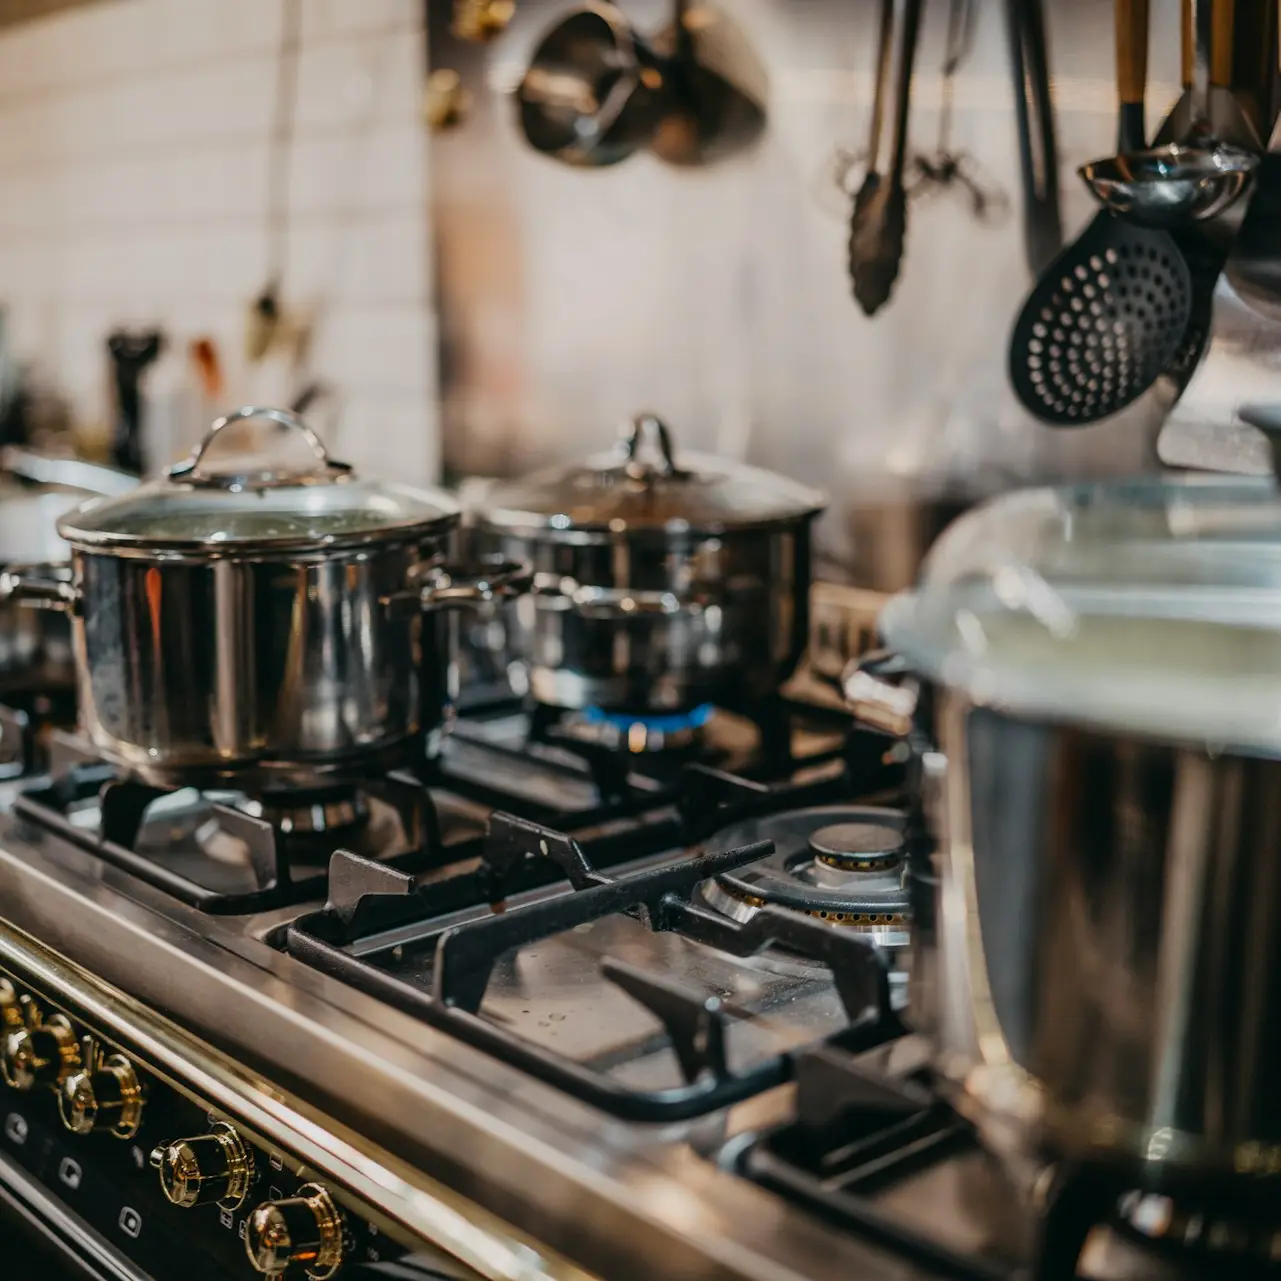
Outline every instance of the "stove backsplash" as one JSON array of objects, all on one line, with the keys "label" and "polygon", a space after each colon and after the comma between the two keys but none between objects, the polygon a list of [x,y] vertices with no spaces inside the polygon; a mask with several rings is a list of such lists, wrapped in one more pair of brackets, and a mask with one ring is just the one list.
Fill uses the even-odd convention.
[{"label": "stove backsplash", "polygon": [[[911,201],[905,262],[891,303],[870,320],[858,310],[845,275],[849,198],[837,185],[837,157],[866,149],[879,4],[872,0],[735,0],[720,7],[767,89],[767,132],[754,150],[710,167],[675,169],[645,153],[607,169],[577,170],[536,154],[523,142],[510,98],[539,34],[573,7],[571,0],[519,0],[511,26],[488,46],[465,42],[451,32],[451,4],[429,4],[432,67],[457,72],[470,101],[458,125],[435,134],[431,154],[446,468],[454,475],[504,475],[602,447],[624,415],[645,407],[666,415],[681,445],[742,457],[828,488],[834,505],[819,531],[830,574],[883,590],[899,587],[915,568],[924,520],[898,509],[1036,478],[1129,471],[1144,465],[1149,426],[1142,413],[1093,430],[1059,434],[1033,424],[1018,408],[1006,384],[1005,351],[1012,318],[1029,285],[1021,234],[1021,199],[1004,5],[976,1],[976,39],[956,79],[952,146],[989,199],[988,221],[977,220],[966,188],[956,184]],[[1072,236],[1094,209],[1073,172],[1077,163],[1111,150],[1115,131],[1111,0],[1076,0],[1072,5],[1048,4],[1065,232]],[[926,6],[914,86],[909,155],[936,153],[949,4],[936,0]],[[1149,119],[1177,97],[1177,0],[1154,0]],[[642,30],[655,31],[671,18],[666,0],[623,0],[626,13]]]}]

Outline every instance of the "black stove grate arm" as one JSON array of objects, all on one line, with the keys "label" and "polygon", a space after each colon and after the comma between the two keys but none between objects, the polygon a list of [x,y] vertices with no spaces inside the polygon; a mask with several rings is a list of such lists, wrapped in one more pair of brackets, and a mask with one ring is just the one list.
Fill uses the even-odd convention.
[{"label": "black stove grate arm", "polygon": [[773,945],[781,945],[826,965],[832,974],[842,1005],[851,1023],[868,1022],[890,1026],[897,1020],[890,1002],[888,968],[875,945],[847,931],[819,922],[805,914],[774,906],[765,907],[741,924],[694,904],[669,898],[663,906],[669,917],[655,927],[677,930],[686,936],[740,957],[752,956]]},{"label": "black stove grate arm", "polygon": [[669,895],[689,895],[699,882],[764,858],[774,851],[773,841],[765,841],[722,852],[703,854],[677,864],[641,872],[542,903],[447,929],[437,938],[432,995],[437,1001],[475,1013],[482,1003],[494,963],[506,952],[606,916],[644,907],[651,919],[665,918],[664,898]]},{"label": "black stove grate arm", "polygon": [[706,996],[668,978],[648,972],[613,958],[606,958],[600,966],[602,974],[657,1017],[662,1023],[687,1083],[693,1084],[708,1076],[718,1082],[727,1081],[731,1075],[726,1054],[726,1027],[719,997]]},{"label": "black stove grate arm", "polygon": [[491,881],[490,901],[503,898],[515,871],[526,863],[540,857],[551,860],[564,871],[572,887],[577,890],[610,883],[610,878],[596,870],[574,838],[566,834],[502,811],[491,814],[482,854],[482,861]]}]

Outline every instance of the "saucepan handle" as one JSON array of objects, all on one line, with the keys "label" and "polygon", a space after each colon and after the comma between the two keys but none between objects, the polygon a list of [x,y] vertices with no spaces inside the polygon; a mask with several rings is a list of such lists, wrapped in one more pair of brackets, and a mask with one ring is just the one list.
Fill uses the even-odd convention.
[{"label": "saucepan handle", "polygon": [[534,579],[533,594],[553,607],[573,612],[583,617],[602,620],[687,615],[699,612],[703,602],[682,597],[671,591],[605,587],[579,584],[571,578],[541,572]]},{"label": "saucepan handle", "polygon": [[71,613],[77,608],[80,597],[79,591],[71,580],[71,569],[68,563],[47,562],[28,564],[11,564],[0,573],[0,603],[13,602],[27,607],[50,609]]},{"label": "saucepan handle", "polygon": [[848,664],[841,681],[842,691],[848,707],[857,720],[869,727],[899,738],[906,738],[912,733],[920,692],[919,684],[912,677],[911,669],[901,656],[888,650],[876,650],[862,656]]},{"label": "saucepan handle", "polygon": [[429,610],[449,608],[472,608],[521,595],[529,591],[534,577],[532,568],[528,563],[505,560],[487,560],[475,565],[435,565],[423,568],[417,575],[411,572],[409,587],[385,599],[389,611],[398,614],[411,614]]}]

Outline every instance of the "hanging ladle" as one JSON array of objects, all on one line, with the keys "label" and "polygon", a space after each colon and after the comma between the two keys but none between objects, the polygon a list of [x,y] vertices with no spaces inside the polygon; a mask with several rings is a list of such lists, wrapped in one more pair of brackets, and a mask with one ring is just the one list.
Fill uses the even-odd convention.
[{"label": "hanging ladle", "polygon": [[1105,207],[1134,222],[1157,227],[1175,227],[1215,217],[1235,202],[1244,192],[1259,163],[1258,154],[1216,139],[1210,120],[1210,65],[1213,19],[1212,0],[1193,0],[1191,8],[1195,35],[1191,126],[1182,142],[1129,152],[1082,166],[1078,172],[1099,202]]}]

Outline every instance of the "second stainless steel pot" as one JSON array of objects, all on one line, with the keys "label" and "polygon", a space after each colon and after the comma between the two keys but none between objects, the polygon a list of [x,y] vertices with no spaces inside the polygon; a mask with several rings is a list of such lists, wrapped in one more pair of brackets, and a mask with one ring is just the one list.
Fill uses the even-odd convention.
[{"label": "second stainless steel pot", "polygon": [[515,606],[515,653],[527,669],[530,692],[542,704],[573,709],[592,707],[635,714],[687,710],[706,703],[738,707],[774,694],[796,665],[807,643],[811,524],[825,504],[819,493],[769,472],[694,455],[676,456],[666,427],[650,414],[635,418],[615,453],[498,486],[487,494],[474,520],[477,546],[489,554],[534,565],[534,592]]},{"label": "second stainless steel pot", "polygon": [[[124,498],[90,500],[57,522],[71,549],[71,581],[16,568],[0,577],[0,595],[72,612],[82,726],[103,754],[151,782],[184,784],[226,778],[254,790],[317,786],[433,750],[446,717],[449,650],[440,608],[483,601],[527,587],[529,575],[514,565],[467,573],[449,569],[448,558],[459,511],[445,494],[355,479],[347,465],[332,461],[306,424],[285,410],[246,408],[217,422],[190,461]],[[274,420],[306,446],[302,466],[265,466],[261,459],[215,461],[218,434],[230,424],[250,417]]]},{"label": "second stainless steel pot", "polygon": [[965,517],[939,542],[916,589],[889,604],[880,625],[901,669],[892,680],[882,663],[862,663],[846,679],[847,696],[865,719],[914,738],[928,849],[916,851],[917,884],[928,887],[915,923],[911,1018],[935,1042],[937,1075],[959,1109],[975,1121],[987,1142],[1033,1179],[1044,1161],[1095,1166],[1105,1188],[1124,1185],[1224,1197],[1233,1215],[1281,1194],[1281,1037],[1281,519],[1281,498],[1271,483],[1201,479],[1016,494]]}]

